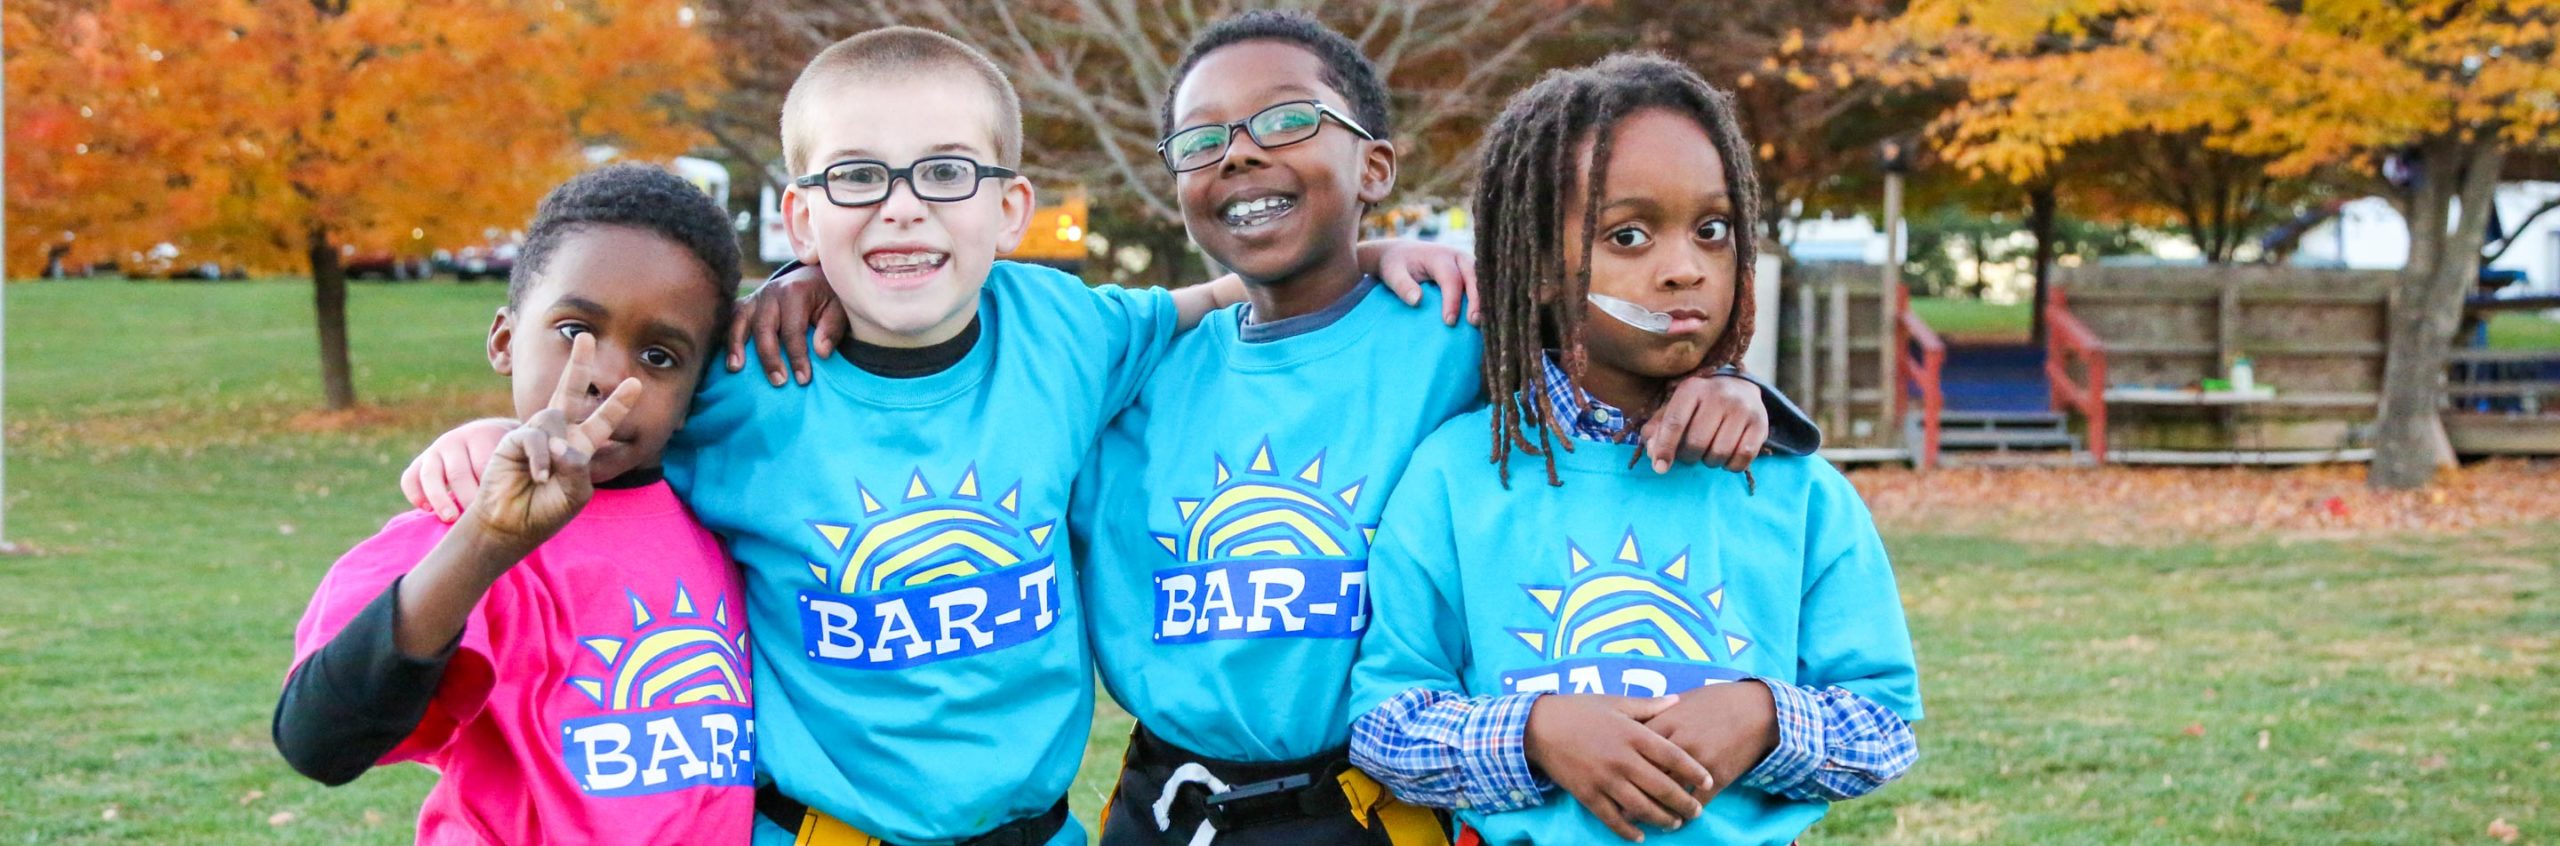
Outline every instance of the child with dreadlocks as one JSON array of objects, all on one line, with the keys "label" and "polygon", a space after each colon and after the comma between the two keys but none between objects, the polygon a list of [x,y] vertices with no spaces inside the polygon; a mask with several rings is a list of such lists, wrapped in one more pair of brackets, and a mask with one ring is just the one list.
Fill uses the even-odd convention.
[{"label": "child with dreadlocks", "polygon": [[[1588,843],[1604,830],[1638,841],[1650,830],[1684,843],[1777,844],[1793,840],[1835,801],[1863,794],[1900,775],[1917,756],[1907,721],[1921,716],[1914,660],[1891,570],[1870,516],[1848,481],[1818,457],[1770,457],[1753,464],[1756,482],[1690,465],[1663,475],[1630,468],[1622,432],[1590,421],[1644,418],[1678,376],[1740,357],[1750,333],[1750,296],[1755,175],[1727,97],[1681,66],[1653,56],[1619,55],[1588,68],[1554,72],[1512,100],[1489,133],[1476,201],[1486,326],[1483,374],[1493,405],[1448,422],[1421,445],[1390,501],[1369,560],[1371,588],[1381,597],[1354,674],[1352,760],[1413,803],[1458,809],[1465,843]],[[1542,461],[1544,479],[1513,484],[1509,462],[1520,453]],[[1561,788],[1577,802],[1549,802],[1548,789]]]}]

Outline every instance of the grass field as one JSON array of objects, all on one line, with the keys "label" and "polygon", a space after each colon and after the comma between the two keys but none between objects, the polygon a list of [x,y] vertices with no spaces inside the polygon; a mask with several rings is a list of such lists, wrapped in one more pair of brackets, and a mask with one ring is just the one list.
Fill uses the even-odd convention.
[{"label": "grass field", "polygon": [[[307,288],[289,283],[190,285],[95,282],[7,286],[7,536],[39,550],[0,563],[0,843],[402,843],[432,774],[411,766],[373,772],[349,787],[326,790],[294,776],[271,751],[266,729],[295,618],[329,561],[399,508],[395,474],[411,452],[443,424],[502,409],[501,382],[481,363],[479,338],[500,291],[492,285],[357,286],[351,304],[359,391],[374,411],[320,416]],[[1842,806],[1806,839],[1818,843],[2487,843],[2493,820],[2516,829],[2516,843],[2554,843],[2560,799],[2560,587],[2553,580],[2560,519],[2463,535],[2209,541],[2175,537],[2118,546],[1910,530],[1888,534],[1921,655],[1929,718],[1918,725],[1924,760],[1906,781]],[[1127,723],[1108,708],[1073,799],[1089,822]]]},{"label": "grass field", "polygon": [[1950,341],[2014,340],[2022,342],[2029,336],[2031,307],[2025,304],[2001,305],[1974,299],[1915,297],[1911,302],[1912,309],[1935,331]]}]

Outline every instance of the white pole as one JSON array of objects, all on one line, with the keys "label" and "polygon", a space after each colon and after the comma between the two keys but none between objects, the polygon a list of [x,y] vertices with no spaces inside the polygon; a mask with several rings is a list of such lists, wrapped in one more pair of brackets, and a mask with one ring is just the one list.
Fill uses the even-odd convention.
[{"label": "white pole", "polygon": [[[5,263],[6,228],[5,200],[0,200],[0,554],[11,554],[19,551],[17,545],[8,541],[6,531],[5,438],[5,376],[6,372],[5,349],[5,301],[7,297]],[[0,64],[0,111],[5,111],[5,66]],[[0,198],[6,198],[6,178],[4,170],[0,170]],[[0,133],[0,160],[5,160],[5,133]]]},{"label": "white pole", "polygon": [[1886,172],[1884,207],[1886,250],[1880,294],[1880,328],[1879,383],[1884,389],[1877,417],[1885,426],[1898,428],[1903,424],[1891,414],[1901,394],[1897,381],[1899,363],[1909,353],[1894,342],[1899,332],[1899,291],[1902,281],[1903,174],[1897,169]]},{"label": "white pole", "polygon": [[1784,381],[1779,373],[1778,354],[1781,315],[1780,292],[1783,282],[1780,277],[1782,261],[1775,254],[1761,253],[1755,262],[1754,301],[1750,306],[1755,312],[1754,332],[1744,358],[1745,370],[1774,384]]}]

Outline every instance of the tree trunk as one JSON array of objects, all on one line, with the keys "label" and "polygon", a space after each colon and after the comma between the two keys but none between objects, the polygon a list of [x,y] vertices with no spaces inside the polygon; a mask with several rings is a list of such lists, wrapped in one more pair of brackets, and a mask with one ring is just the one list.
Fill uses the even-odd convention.
[{"label": "tree trunk", "polygon": [[313,225],[308,232],[309,261],[314,283],[314,307],[317,324],[325,402],[328,409],[339,410],[352,407],[356,401],[352,380],[346,326],[346,307],[347,285],[339,252],[325,227]]},{"label": "tree trunk", "polygon": [[[2442,452],[2440,408],[2451,345],[2468,294],[2476,285],[2479,255],[2505,149],[2493,136],[2466,142],[2449,136],[2432,139],[2422,146],[2421,178],[2407,213],[2411,247],[2410,259],[2396,282],[2390,309],[2383,397],[2375,427],[2375,458],[2367,482],[2374,488],[2402,490],[2424,487],[2436,473]],[[2459,216],[2453,216],[2452,201],[2460,200]]]},{"label": "tree trunk", "polygon": [[2031,344],[2041,346],[2045,343],[2046,329],[2045,315],[2052,266],[2054,262],[2057,231],[2057,197],[2054,183],[2048,180],[2029,187],[2029,227],[2034,239],[2032,266],[2033,282],[2033,303],[2031,317]]}]

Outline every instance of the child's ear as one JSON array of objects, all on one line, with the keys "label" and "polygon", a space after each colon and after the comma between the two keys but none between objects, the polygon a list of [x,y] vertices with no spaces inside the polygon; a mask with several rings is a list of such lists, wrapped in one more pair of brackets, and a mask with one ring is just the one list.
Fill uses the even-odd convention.
[{"label": "child's ear", "polygon": [[820,265],[814,233],[814,227],[809,219],[811,204],[797,188],[787,187],[782,191],[780,200],[787,231],[795,257],[805,265]]},{"label": "child's ear", "polygon": [[503,305],[497,311],[487,337],[486,354],[490,364],[495,372],[503,376],[512,376],[512,337],[515,330],[512,309]]},{"label": "child's ear", "polygon": [[1383,202],[1393,191],[1398,175],[1395,145],[1386,141],[1364,142],[1359,199],[1364,205],[1375,206]]},{"label": "child's ear", "polygon": [[1031,182],[1026,178],[1017,176],[1005,182],[1001,195],[1002,212],[1005,218],[1005,227],[999,236],[997,253],[1001,255],[1016,250],[1029,229],[1036,206],[1036,196]]}]

